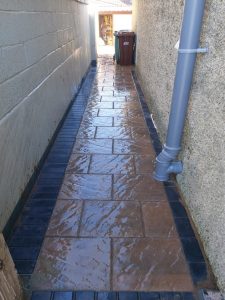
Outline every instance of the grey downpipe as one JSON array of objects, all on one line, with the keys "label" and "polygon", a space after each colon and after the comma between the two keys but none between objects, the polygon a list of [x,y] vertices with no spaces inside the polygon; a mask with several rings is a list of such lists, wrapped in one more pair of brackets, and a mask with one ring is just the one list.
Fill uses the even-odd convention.
[{"label": "grey downpipe", "polygon": [[154,174],[154,178],[159,181],[167,181],[171,173],[178,174],[182,172],[183,168],[182,162],[176,160],[179,152],[181,149],[181,143],[189,99],[193,76],[197,53],[202,53],[207,52],[207,49],[198,49],[205,5],[205,0],[185,0],[184,14],[179,46],[175,80],[172,100],[166,143],[162,151],[156,159],[156,165]]}]

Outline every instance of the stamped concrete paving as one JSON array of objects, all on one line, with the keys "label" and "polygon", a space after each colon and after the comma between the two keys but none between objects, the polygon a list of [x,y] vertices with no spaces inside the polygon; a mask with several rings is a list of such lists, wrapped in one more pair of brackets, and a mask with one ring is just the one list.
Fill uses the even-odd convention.
[{"label": "stamped concrete paving", "polygon": [[33,289],[42,290],[90,290],[143,291],[193,291],[192,281],[165,192],[162,184],[156,182],[152,179],[153,163],[155,155],[144,119],[136,90],[132,79],[131,68],[112,65],[109,60],[103,58],[100,63],[92,91],[69,163],[63,183],[32,278]]}]

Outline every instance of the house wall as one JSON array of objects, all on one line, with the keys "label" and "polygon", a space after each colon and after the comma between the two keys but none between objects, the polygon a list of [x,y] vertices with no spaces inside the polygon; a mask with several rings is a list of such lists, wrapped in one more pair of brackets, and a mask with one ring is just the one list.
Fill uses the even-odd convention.
[{"label": "house wall", "polygon": [[0,269],[0,299],[5,300],[20,300],[24,299],[20,285],[19,279],[13,262],[11,257],[7,246],[2,234],[0,234],[0,260],[3,261],[3,268]]},{"label": "house wall", "polygon": [[91,59],[93,62],[97,60],[97,56],[96,41],[96,24],[95,26],[96,20],[96,8],[94,4],[94,3],[89,5],[89,15],[90,33],[90,43],[91,55]]},{"label": "house wall", "polygon": [[34,170],[45,150],[55,130],[74,95],[90,63],[90,47],[88,6],[73,0],[0,0],[0,167],[1,171],[0,190],[0,231],[2,230],[13,210]]},{"label": "house wall", "polygon": [[[225,83],[224,79],[225,71],[225,41],[224,37],[225,27],[225,1],[207,0],[201,39],[201,45],[209,44],[210,52],[206,55],[198,55],[197,63],[195,71],[184,135],[182,149],[180,156],[184,164],[184,171],[177,178],[183,196],[203,243],[204,248],[217,279],[220,288],[225,294],[225,227],[224,223],[225,217],[225,144]],[[137,71],[147,100],[154,117],[162,143],[166,135],[177,57],[177,51],[173,48],[179,38],[183,11],[184,1],[180,0],[157,1],[153,0],[136,0],[134,4],[134,28],[137,33]]]}]

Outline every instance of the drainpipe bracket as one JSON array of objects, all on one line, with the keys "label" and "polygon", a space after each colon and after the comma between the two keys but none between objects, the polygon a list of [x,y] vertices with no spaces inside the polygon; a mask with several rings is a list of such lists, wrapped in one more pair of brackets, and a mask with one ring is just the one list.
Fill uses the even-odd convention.
[{"label": "drainpipe bracket", "polygon": [[156,159],[158,161],[156,162],[163,163],[168,163],[172,161],[176,158],[177,154],[181,149],[181,147],[176,147],[178,148],[172,147],[170,147],[165,144],[163,148],[163,151],[158,155]]},{"label": "drainpipe bracket", "polygon": [[191,49],[178,49],[178,52],[182,54],[191,54],[200,53],[204,54],[209,52],[209,48],[207,47],[203,48]]}]

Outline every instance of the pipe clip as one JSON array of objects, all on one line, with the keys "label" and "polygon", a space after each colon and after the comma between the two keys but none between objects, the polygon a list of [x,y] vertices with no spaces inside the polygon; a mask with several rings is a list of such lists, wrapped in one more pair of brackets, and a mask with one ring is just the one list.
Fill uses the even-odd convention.
[{"label": "pipe clip", "polygon": [[203,48],[191,49],[178,49],[178,52],[182,54],[190,54],[199,53],[204,53],[202,54],[207,53],[209,52],[209,48],[207,47]]}]

